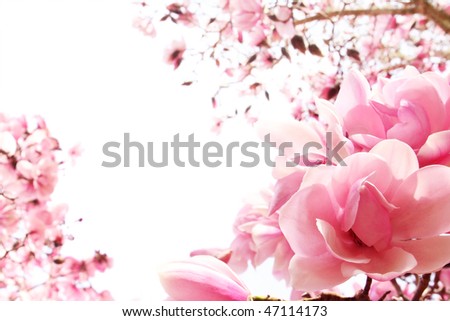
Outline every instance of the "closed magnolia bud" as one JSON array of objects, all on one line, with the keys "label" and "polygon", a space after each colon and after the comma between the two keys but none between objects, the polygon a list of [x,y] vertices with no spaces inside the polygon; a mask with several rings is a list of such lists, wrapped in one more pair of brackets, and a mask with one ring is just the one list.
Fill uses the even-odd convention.
[{"label": "closed magnolia bud", "polygon": [[250,292],[234,272],[223,262],[211,256],[205,255],[198,255],[184,260],[171,262],[165,265],[160,271],[159,275],[161,284],[172,300],[183,301],[246,301],[250,296]]}]

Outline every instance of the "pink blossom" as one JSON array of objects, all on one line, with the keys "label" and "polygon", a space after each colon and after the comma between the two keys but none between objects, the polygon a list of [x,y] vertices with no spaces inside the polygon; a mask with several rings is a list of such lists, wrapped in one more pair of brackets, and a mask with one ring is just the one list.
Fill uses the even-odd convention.
[{"label": "pink blossom", "polygon": [[172,65],[173,65],[174,69],[177,69],[180,65],[183,59],[183,56],[186,49],[186,45],[183,39],[181,39],[173,42],[170,47],[166,48],[164,55],[164,60],[167,64]]},{"label": "pink blossom", "polygon": [[246,270],[249,262],[255,267],[260,265],[270,257],[274,257],[273,274],[277,279],[282,279],[289,280],[288,265],[293,253],[279,226],[279,215],[274,208],[271,213],[269,207],[272,200],[273,192],[270,190],[260,193],[257,198],[243,207],[236,218],[234,225],[235,238],[231,244],[231,257],[228,263],[235,271],[242,272]]},{"label": "pink blossom", "polygon": [[407,144],[397,140],[384,140],[378,144],[369,152],[356,153],[345,158],[346,166],[326,166],[310,167],[304,176],[300,187],[280,209],[280,227],[295,254],[289,265],[293,289],[311,291],[334,287],[355,275],[363,273],[379,281],[385,281],[407,273],[428,273],[439,270],[450,261],[450,235],[444,235],[450,228],[450,199],[447,194],[450,187],[450,167],[437,165],[420,168],[415,153]]},{"label": "pink blossom", "polygon": [[89,282],[95,271],[103,271],[111,265],[111,261],[97,253],[93,258],[82,261],[62,255],[62,247],[71,236],[65,233],[64,227],[67,208],[65,204],[48,206],[57,181],[61,163],[58,159],[60,150],[59,142],[51,136],[43,118],[9,117],[0,113],[0,287],[0,300],[101,300],[111,298],[106,291],[100,293],[93,289]]},{"label": "pink blossom", "polygon": [[295,32],[294,24],[292,18],[292,9],[289,8],[285,6],[277,6],[275,9],[275,14],[276,20],[274,23],[277,33],[283,38],[291,38],[295,35],[296,31]]},{"label": "pink blossom", "polygon": [[151,18],[147,17],[136,17],[133,22],[133,27],[136,28],[141,31],[144,35],[152,37],[152,38],[156,36],[156,31],[155,27]]},{"label": "pink blossom", "polygon": [[248,0],[244,1],[240,0],[229,0],[229,8],[231,12],[232,16],[231,20],[234,28],[239,31],[249,31],[258,24],[258,23],[263,17],[263,7],[260,0]]},{"label": "pink blossom", "polygon": [[169,295],[171,299],[179,301],[244,301],[248,300],[250,293],[247,288],[233,271],[223,262],[209,255],[198,255],[185,260],[172,262],[162,268],[159,275],[161,283],[165,290]]},{"label": "pink blossom", "polygon": [[344,80],[335,103],[337,115],[341,120],[345,131],[353,142],[363,150],[368,150],[383,139],[398,139],[410,145],[417,154],[421,166],[432,164],[450,164],[450,86],[448,82],[436,73],[430,72],[420,74],[414,67],[408,67],[398,77],[390,79],[380,78],[371,93],[368,83],[358,71],[352,71]]}]

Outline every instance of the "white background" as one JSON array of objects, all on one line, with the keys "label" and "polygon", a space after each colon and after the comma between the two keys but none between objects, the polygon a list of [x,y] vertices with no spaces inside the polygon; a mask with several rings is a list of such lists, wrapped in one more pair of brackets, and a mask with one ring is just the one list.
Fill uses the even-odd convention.
[{"label": "white background", "polygon": [[[70,208],[68,223],[76,240],[68,244],[67,253],[81,258],[89,256],[97,249],[105,252],[114,259],[114,268],[96,279],[98,289],[109,289],[115,298],[121,300],[148,299],[162,300],[165,295],[159,284],[156,272],[159,265],[167,260],[187,257],[191,250],[206,247],[226,247],[233,238],[231,226],[244,196],[269,182],[271,172],[263,165],[255,169],[233,168],[150,168],[102,168],[101,163],[105,158],[102,152],[103,143],[110,141],[123,141],[123,132],[130,132],[132,139],[142,142],[170,140],[175,133],[196,133],[196,138],[204,141],[216,138],[209,132],[211,125],[210,96],[204,94],[201,89],[183,88],[179,86],[180,80],[162,60],[162,47],[132,27],[132,21],[138,10],[127,1],[73,0],[42,0],[38,1],[0,0],[0,111],[13,115],[26,114],[39,114],[45,118],[52,133],[66,149],[79,142],[85,151],[75,167],[64,172],[53,201],[69,203]],[[286,296],[282,286],[268,280],[268,266],[258,273],[247,273],[243,277],[254,294],[263,295],[268,294]],[[242,139],[254,139],[251,133],[230,127],[224,134],[225,140]],[[80,216],[85,220],[80,224],[72,223]]]}]

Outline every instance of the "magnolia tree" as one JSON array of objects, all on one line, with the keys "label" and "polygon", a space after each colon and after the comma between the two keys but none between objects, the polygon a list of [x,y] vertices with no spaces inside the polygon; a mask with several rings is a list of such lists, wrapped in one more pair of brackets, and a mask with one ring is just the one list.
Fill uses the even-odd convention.
[{"label": "magnolia tree", "polygon": [[[293,1],[237,0],[203,1],[139,2],[140,14],[134,23],[142,32],[153,37],[168,37],[158,31],[170,24],[178,32],[163,56],[185,79],[184,86],[208,83],[215,117],[213,129],[218,131],[225,120],[232,117],[246,117],[261,137],[270,136],[280,150],[273,173],[274,183],[262,189],[257,200],[244,206],[234,222],[235,237],[222,249],[204,249],[192,251],[191,257],[167,264],[160,274],[161,283],[171,298],[177,300],[276,300],[270,296],[253,294],[236,274],[245,271],[250,264],[256,267],[272,257],[274,278],[285,281],[292,291],[290,299],[305,300],[448,300],[450,296],[450,159],[450,89],[448,73],[450,48],[450,7],[446,1],[413,0],[409,1]],[[278,117],[266,117],[260,111],[265,104],[280,111]],[[354,286],[354,295],[343,295],[343,282]],[[317,147],[306,152],[303,147],[312,142]],[[281,145],[288,142],[290,147],[281,151]]]},{"label": "magnolia tree", "polygon": [[59,174],[63,167],[79,154],[79,149],[75,147],[67,152],[62,151],[57,139],[51,136],[46,124],[42,118],[11,117],[0,113],[0,300],[111,300],[109,292],[97,292],[90,283],[95,273],[102,272],[110,266],[111,262],[107,255],[97,251],[92,257],[82,260],[64,254],[64,245],[73,238],[68,232],[69,225],[65,220],[68,205],[54,203],[51,197],[57,183]]},{"label": "magnolia tree", "polygon": [[[237,116],[246,116],[251,123],[257,118],[264,101],[279,102],[290,107],[294,117],[300,118],[315,112],[314,101],[315,96],[333,101],[339,91],[345,74],[352,68],[359,69],[372,85],[380,77],[389,77],[409,64],[422,71],[444,72],[448,67],[450,32],[450,7],[446,0],[376,1],[320,1],[218,0],[214,1],[174,0],[168,1],[149,1],[140,3],[141,14],[136,20],[135,25],[149,36],[169,37],[164,30],[159,35],[157,29],[171,24],[178,36],[174,36],[172,44],[165,52],[165,60],[185,75],[184,85],[192,85],[199,82],[209,86],[205,94],[210,96],[215,111],[214,128],[219,131],[225,119]],[[237,104],[235,97],[241,98]]]}]

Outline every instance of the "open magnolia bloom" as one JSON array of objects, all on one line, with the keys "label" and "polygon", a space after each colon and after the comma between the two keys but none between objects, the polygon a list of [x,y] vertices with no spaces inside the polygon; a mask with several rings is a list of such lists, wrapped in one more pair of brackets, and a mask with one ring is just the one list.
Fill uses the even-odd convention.
[{"label": "open magnolia bloom", "polygon": [[356,153],[345,158],[346,166],[322,166],[308,168],[298,189],[278,211],[280,215],[280,227],[295,254],[290,263],[289,268],[293,287],[298,290],[311,291],[334,287],[355,275],[363,273],[379,281],[386,281],[407,273],[428,273],[437,271],[450,262],[450,235],[446,234],[450,229],[450,167],[435,165],[420,168],[414,150],[405,143],[398,140],[384,140],[376,145],[368,152]]},{"label": "open magnolia bloom", "polygon": [[402,72],[392,79],[380,78],[371,90],[368,82],[359,71],[353,70],[345,77],[334,105],[336,117],[342,125],[344,131],[353,143],[363,151],[368,151],[377,143],[385,139],[398,139],[410,145],[417,154],[421,166],[433,164],[450,165],[450,85],[446,79],[433,72],[428,72],[421,74],[413,67],[407,67]]},{"label": "open magnolia bloom", "polygon": [[213,256],[205,255],[197,255],[184,260],[171,262],[162,268],[159,275],[161,283],[171,299],[179,301],[246,301],[250,296],[250,292],[234,272],[223,262]]}]

